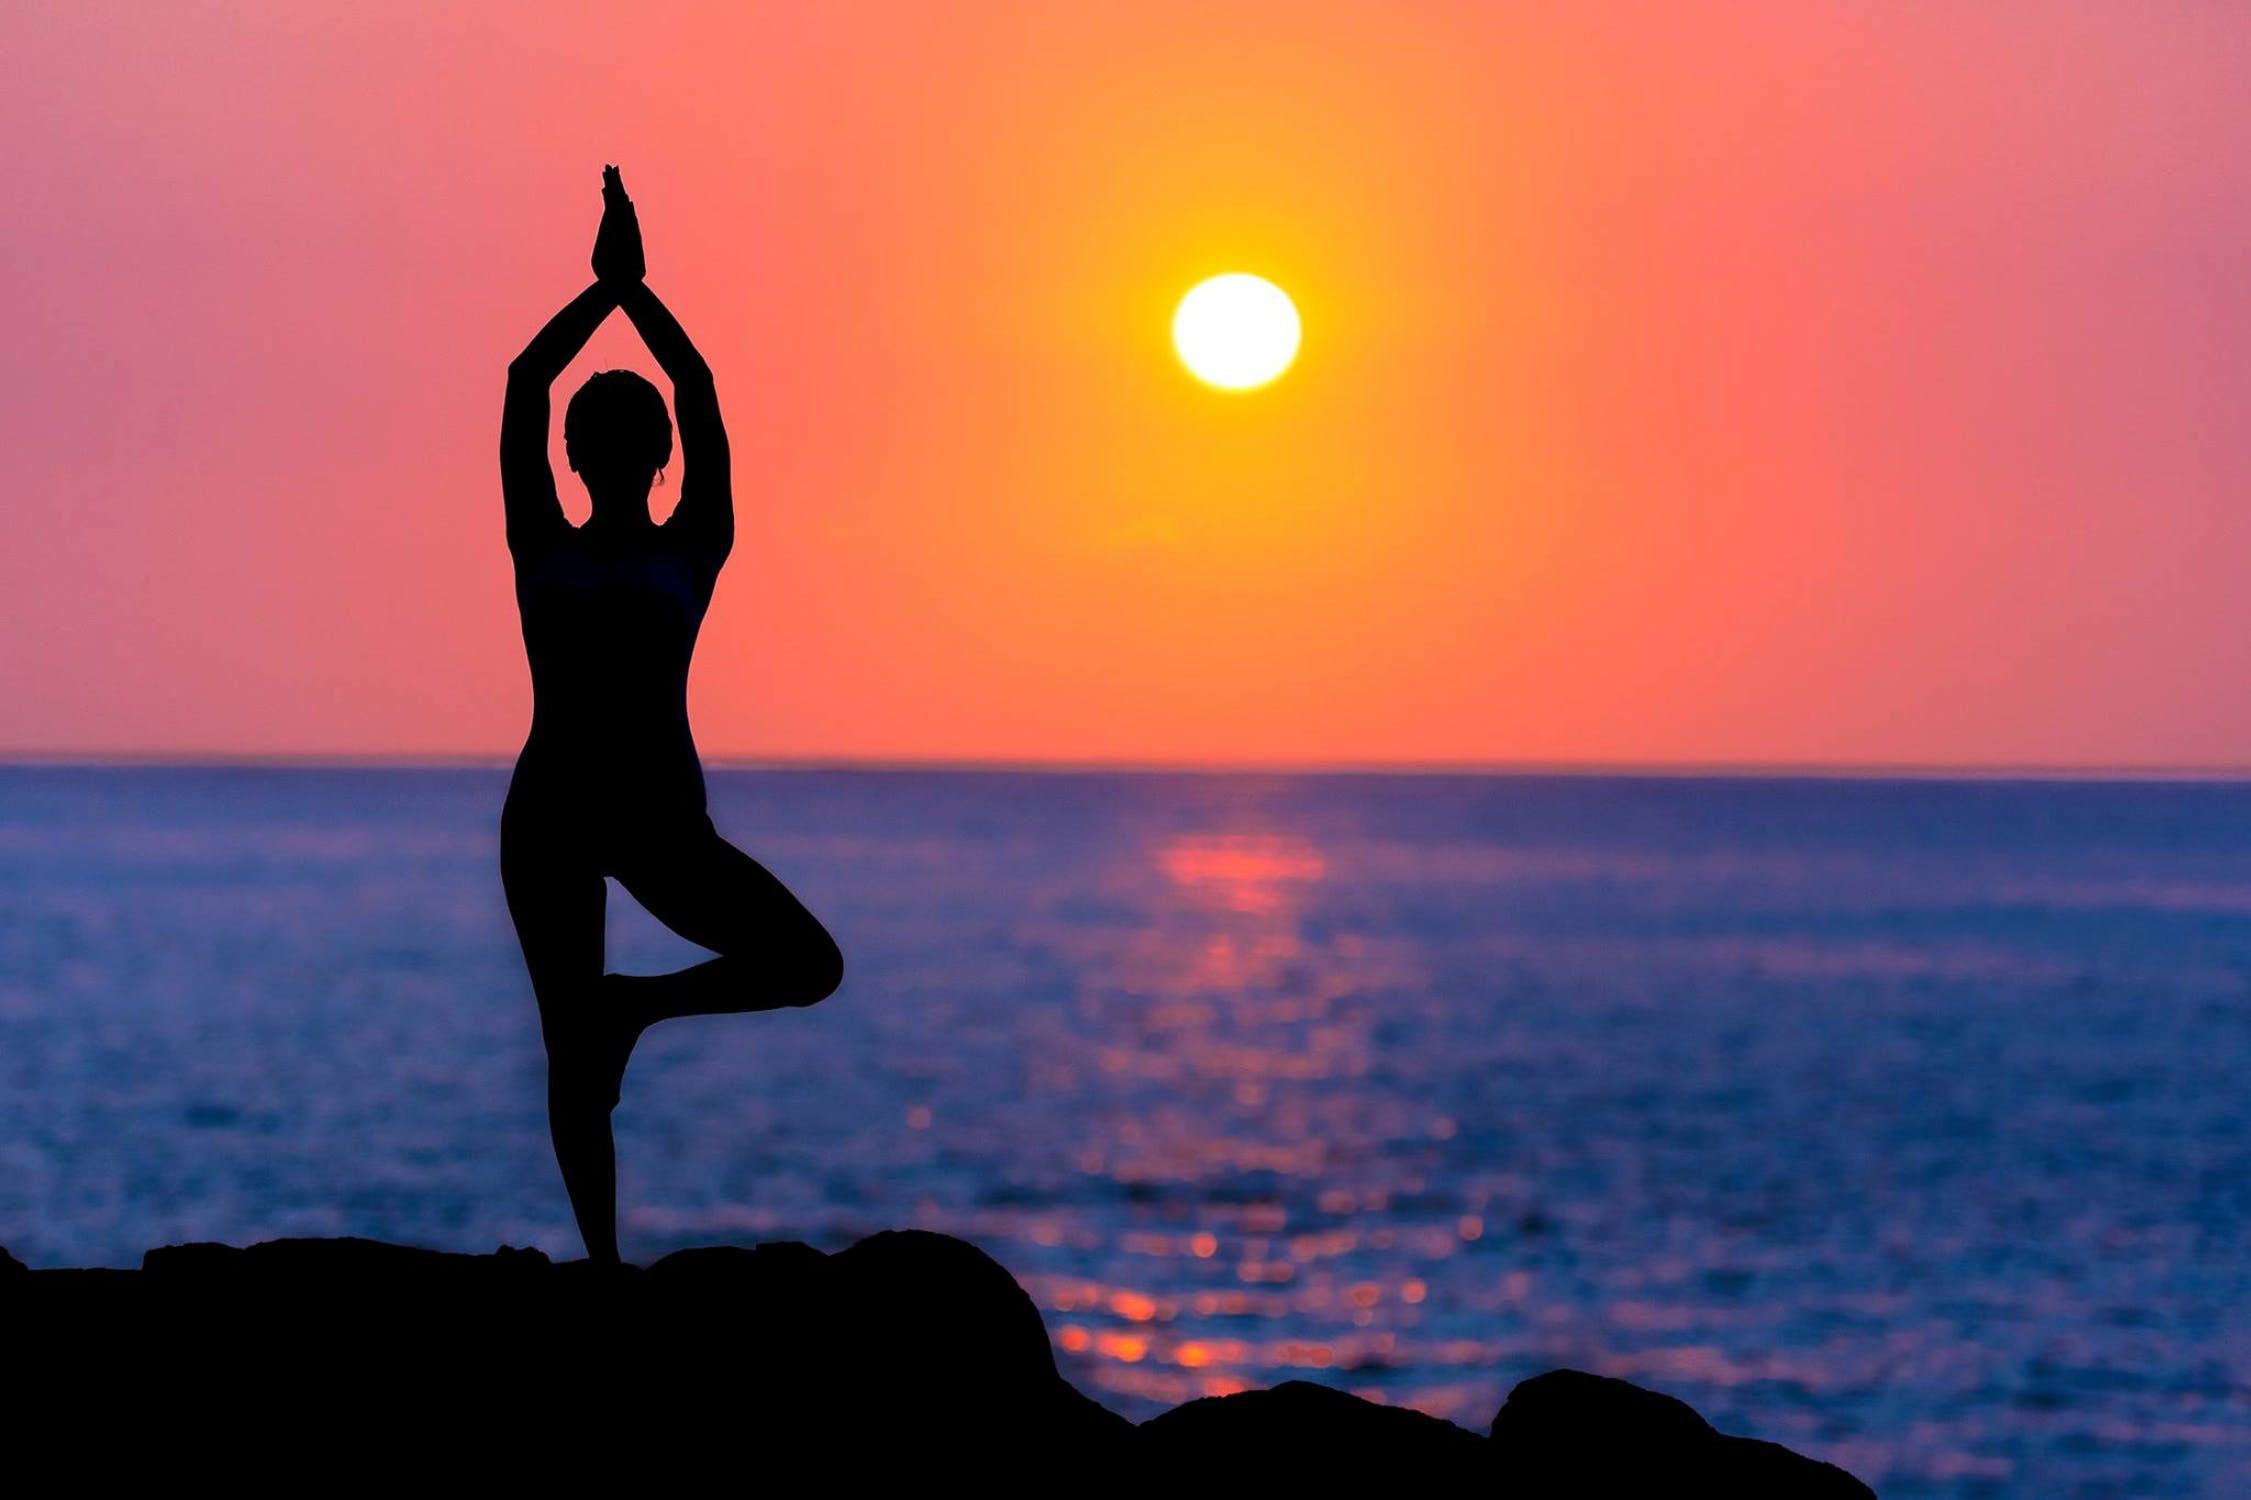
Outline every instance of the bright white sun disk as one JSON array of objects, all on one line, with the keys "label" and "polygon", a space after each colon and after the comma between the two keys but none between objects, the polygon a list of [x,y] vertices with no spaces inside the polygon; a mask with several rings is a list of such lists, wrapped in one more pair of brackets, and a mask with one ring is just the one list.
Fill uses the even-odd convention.
[{"label": "bright white sun disk", "polygon": [[1173,321],[1173,342],[1183,362],[1199,378],[1222,389],[1241,390],[1265,384],[1281,374],[1293,361],[1301,340],[1301,327],[1297,311],[1287,294],[1271,282],[1247,273],[1230,273],[1198,283],[1180,302]]}]

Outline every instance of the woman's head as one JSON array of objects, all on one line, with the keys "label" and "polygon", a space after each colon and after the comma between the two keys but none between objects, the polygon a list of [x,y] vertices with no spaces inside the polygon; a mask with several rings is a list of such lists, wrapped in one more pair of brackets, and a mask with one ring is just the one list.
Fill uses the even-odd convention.
[{"label": "woman's head", "polygon": [[645,489],[670,460],[673,444],[672,422],[662,396],[648,380],[629,370],[608,370],[592,375],[571,399],[565,413],[564,436],[569,465],[593,488],[612,484]]}]

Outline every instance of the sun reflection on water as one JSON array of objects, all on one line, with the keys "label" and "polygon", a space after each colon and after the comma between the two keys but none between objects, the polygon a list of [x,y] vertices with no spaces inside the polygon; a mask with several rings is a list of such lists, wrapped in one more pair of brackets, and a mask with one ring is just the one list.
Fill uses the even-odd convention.
[{"label": "sun reflection on water", "polygon": [[[1426,1183],[1430,1152],[1459,1129],[1447,1115],[1352,1098],[1326,1085],[1365,1076],[1375,1065],[1383,996],[1409,992],[1422,976],[1382,934],[1305,916],[1332,865],[1312,836],[1248,824],[1175,834],[1147,845],[1139,863],[1112,874],[1144,920],[1084,960],[1108,982],[1077,998],[1099,1037],[1100,1109],[1078,1163],[1134,1205],[1133,1223],[1101,1246],[1116,1281],[1031,1275],[1031,1292],[1057,1318],[1055,1340],[1067,1371],[1094,1389],[1137,1402],[1169,1402],[1236,1391],[1304,1374],[1382,1375],[1409,1360],[1419,1369],[1490,1366],[1495,1352],[1489,1341],[1428,1339],[1429,1263],[1455,1255],[1482,1232],[1476,1214]],[[1369,1395],[1453,1413],[1470,1393],[1424,1382],[1411,1391],[1370,1384]],[[1069,1232],[1051,1219],[1027,1226],[1039,1244],[1061,1243]],[[1402,1211],[1402,1200],[1431,1197],[1429,1223]],[[1134,1263],[1164,1262],[1162,1275],[1135,1280]]]}]

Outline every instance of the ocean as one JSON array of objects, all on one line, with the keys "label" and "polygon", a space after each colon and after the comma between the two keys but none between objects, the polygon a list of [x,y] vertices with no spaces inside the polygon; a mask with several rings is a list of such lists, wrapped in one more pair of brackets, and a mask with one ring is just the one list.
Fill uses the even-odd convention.
[{"label": "ocean", "polygon": [[[644,1040],[617,1116],[625,1253],[644,1262],[686,1245],[799,1238],[830,1249],[884,1227],[925,1226],[976,1240],[1037,1299],[1070,1379],[1133,1418],[1199,1395],[1309,1378],[1483,1428],[1513,1381],[1561,1365],[1620,1375],[1685,1398],[1723,1429],[1776,1440],[1851,1468],[1888,1496],[2240,1496],[2251,1484],[2251,786],[2222,782],[739,770],[710,776],[715,822],[792,885],[836,933],[848,959],[844,991],[813,1010],[667,1023]],[[473,1252],[507,1243],[580,1253],[545,1135],[539,1033],[496,874],[504,770],[55,767],[0,767],[0,1242],[33,1266],[128,1265],[159,1243],[349,1233]],[[612,965],[654,971],[698,956],[612,889]]]}]

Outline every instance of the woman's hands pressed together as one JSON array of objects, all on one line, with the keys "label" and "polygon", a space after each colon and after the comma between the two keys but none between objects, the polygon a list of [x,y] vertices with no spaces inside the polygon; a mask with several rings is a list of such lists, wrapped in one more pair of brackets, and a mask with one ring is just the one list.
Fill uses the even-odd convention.
[{"label": "woman's hands pressed together", "polygon": [[604,211],[592,255],[592,270],[599,281],[620,290],[644,279],[646,270],[643,246],[635,208],[624,190],[618,167],[605,166],[603,187]]}]

